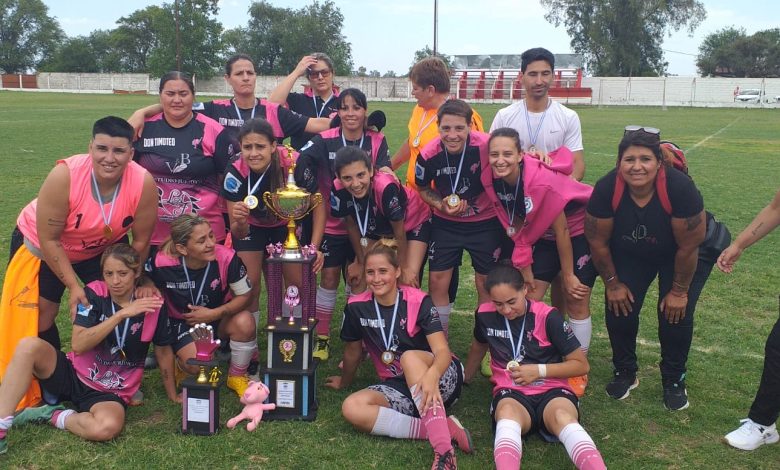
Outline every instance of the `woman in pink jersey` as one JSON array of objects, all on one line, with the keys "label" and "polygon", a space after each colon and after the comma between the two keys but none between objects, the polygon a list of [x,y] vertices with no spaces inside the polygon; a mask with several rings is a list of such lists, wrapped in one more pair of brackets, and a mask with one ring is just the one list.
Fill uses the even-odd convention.
[{"label": "woman in pink jersey", "polygon": [[[512,261],[514,266],[522,270],[530,288],[529,297],[534,300],[542,300],[550,284],[560,273],[563,280],[567,312],[570,323],[583,349],[587,354],[592,329],[589,305],[591,290],[595,282],[596,272],[590,259],[590,250],[584,234],[584,216],[592,188],[569,177],[573,167],[572,153],[564,147],[552,152],[546,164],[530,155],[523,155],[517,130],[509,128],[498,128],[491,133],[487,162],[481,175],[486,192],[502,225],[513,242]],[[587,384],[587,375],[572,380],[572,386],[579,397],[583,395]]]},{"label": "woman in pink jersey", "polygon": [[521,435],[536,431],[548,442],[560,441],[578,469],[606,469],[605,464],[592,439],[579,423],[578,400],[568,383],[568,378],[586,374],[589,369],[588,361],[571,328],[555,308],[527,298],[527,284],[519,270],[509,266],[498,266],[489,273],[484,283],[492,302],[480,305],[475,316],[474,338],[471,345],[465,370],[465,380],[468,384],[473,378],[486,351],[490,350],[492,375],[491,380],[494,384],[491,411],[495,430],[494,457],[497,470],[519,469],[522,452]]},{"label": "woman in pink jersey", "polygon": [[350,297],[345,309],[340,338],[345,342],[342,376],[328,377],[325,385],[338,390],[351,384],[363,353],[364,344],[382,382],[352,394],[342,403],[342,415],[358,430],[376,435],[398,438],[429,440],[435,452],[433,469],[457,469],[452,440],[463,452],[472,453],[471,437],[455,418],[447,415],[447,411],[460,396],[463,376],[460,361],[451,354],[436,310],[430,297],[418,289],[397,284],[402,272],[393,240],[382,239],[367,252],[365,269],[369,291]]},{"label": "woman in pink jersey", "polygon": [[352,262],[355,256],[344,221],[331,216],[328,205],[337,210],[340,202],[332,197],[332,187],[336,174],[334,164],[336,152],[343,147],[356,146],[367,152],[376,168],[389,167],[388,145],[384,135],[380,132],[367,128],[367,98],[359,89],[350,88],[343,91],[339,97],[339,127],[333,128],[316,135],[303,147],[295,169],[295,183],[311,193],[320,192],[324,201],[330,201],[319,206],[313,211],[310,243],[318,247],[324,257],[320,283],[316,296],[317,339],[313,356],[325,362],[329,357],[329,341],[330,325],[343,267]]},{"label": "woman in pink jersey", "polygon": [[162,112],[146,119],[143,129],[135,144],[135,160],[153,175],[158,188],[158,219],[151,241],[151,245],[158,246],[169,236],[171,222],[181,214],[192,213],[206,218],[212,226],[219,242],[226,238],[225,220],[222,215],[224,204],[219,197],[220,181],[235,151],[230,135],[220,124],[204,115],[191,111],[196,90],[189,74],[174,71],[166,73],[161,79],[159,89]]},{"label": "woman in pink jersey", "polygon": [[[143,365],[150,343],[164,344],[167,339],[167,317],[159,311],[163,301],[158,297],[134,298],[136,284],[141,272],[141,256],[126,243],[109,246],[104,252],[100,261],[102,280],[89,283],[85,288],[90,307],[81,306],[73,322],[72,352],[65,354],[39,338],[26,337],[19,343],[0,387],[0,454],[6,451],[5,434],[12,424],[47,423],[91,441],[109,441],[123,430],[127,405],[133,395],[139,388],[143,374]],[[13,410],[34,377],[39,380],[42,388],[64,401],[71,401],[75,409],[67,409],[62,405],[27,408],[14,417]],[[169,399],[176,401],[177,397],[171,380],[165,383]]]},{"label": "woman in pink jersey", "polygon": [[[241,152],[239,158],[232,162],[226,173],[221,193],[226,202],[230,221],[230,230],[233,237],[233,246],[246,267],[252,289],[249,307],[259,324],[258,302],[261,289],[260,281],[267,244],[284,243],[287,235],[286,220],[280,219],[266,207],[263,196],[266,191],[271,193],[285,186],[288,170],[295,162],[298,156],[297,152],[289,153],[285,147],[277,146],[271,124],[263,119],[253,119],[244,123],[238,134],[238,138]],[[289,283],[301,286],[301,269],[293,269],[293,265],[286,265],[284,275]],[[322,254],[318,253],[318,258],[313,267],[316,273],[322,265]]]},{"label": "woman in pink jersey", "polygon": [[[156,190],[152,177],[133,161],[132,128],[124,119],[109,116],[95,122],[88,153],[59,160],[42,185],[38,197],[21,210],[11,241],[11,262],[8,269],[15,275],[5,277],[5,297],[18,299],[16,305],[31,305],[39,311],[33,316],[24,310],[24,318],[11,319],[13,306],[3,303],[0,325],[0,342],[12,348],[20,337],[38,334],[59,349],[60,343],[55,321],[62,295],[67,286],[70,294],[70,312],[75,315],[77,304],[89,305],[80,282],[87,283],[100,278],[99,258],[109,245],[126,238],[132,232],[132,246],[145,256],[156,219]],[[29,258],[31,269],[22,271],[12,270],[14,265],[22,263]],[[0,357],[0,374],[10,358]],[[29,276],[38,274],[37,285]],[[23,326],[18,322],[31,320],[35,321]]]},{"label": "woman in pink jersey", "polygon": [[356,255],[355,270],[359,280],[350,279],[351,284],[361,286],[352,293],[366,289],[363,269],[365,252],[379,237],[394,238],[398,245],[398,253],[402,271],[400,283],[419,288],[419,274],[427,249],[430,232],[430,210],[414,189],[401,186],[397,178],[384,172],[375,172],[370,157],[363,151],[355,147],[345,147],[336,151],[335,168],[337,176],[333,183],[333,197],[341,202],[338,210],[332,210],[332,216],[345,219],[351,243]]}]

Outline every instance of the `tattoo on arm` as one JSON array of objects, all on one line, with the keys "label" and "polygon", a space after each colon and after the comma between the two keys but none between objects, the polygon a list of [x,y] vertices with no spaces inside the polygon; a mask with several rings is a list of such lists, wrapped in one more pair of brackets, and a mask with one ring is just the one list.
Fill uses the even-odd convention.
[{"label": "tattoo on arm", "polygon": [[49,218],[47,221],[47,225],[54,226],[64,226],[66,223],[66,221],[62,220],[52,219],[54,218]]},{"label": "tattoo on arm", "polygon": [[751,231],[751,235],[755,237],[759,232],[759,231],[764,224],[765,223],[761,222]]},{"label": "tattoo on arm", "polygon": [[597,232],[597,219],[591,215],[586,213],[585,218],[584,231],[587,239],[595,239]]},{"label": "tattoo on arm", "polygon": [[423,187],[425,188],[420,188],[420,194],[423,200],[428,204],[436,208],[438,208],[441,202],[441,198],[432,188],[428,187]]},{"label": "tattoo on arm", "polygon": [[696,215],[686,218],[686,223],[687,231],[692,231],[696,229],[701,223],[703,219],[700,214],[696,214]]}]

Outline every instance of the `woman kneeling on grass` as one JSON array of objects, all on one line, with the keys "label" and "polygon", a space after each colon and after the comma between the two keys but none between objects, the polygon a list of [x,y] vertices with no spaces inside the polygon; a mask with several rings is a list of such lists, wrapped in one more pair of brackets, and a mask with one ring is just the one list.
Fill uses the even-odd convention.
[{"label": "woman kneeling on grass", "polygon": [[[80,306],[74,321],[72,336],[73,351],[66,355],[38,337],[25,337],[18,345],[0,389],[0,453],[7,451],[6,434],[11,424],[42,423],[48,422],[59,429],[65,429],[87,440],[100,441],[110,440],[119,434],[124,426],[126,405],[140,386],[144,363],[150,342],[161,345],[168,338],[166,316],[160,312],[163,301],[159,297],[134,298],[134,293],[141,266],[139,254],[127,244],[116,244],[105,250],[101,259],[102,281],[92,281],[84,289],[91,308]],[[33,376],[39,380],[42,388],[66,401],[71,401],[76,409],[67,409],[62,405],[27,408],[14,417],[14,409],[26,390]],[[165,384],[170,399],[176,399],[172,381]]]},{"label": "woman kneeling on grass", "polygon": [[457,468],[452,441],[464,452],[470,453],[472,449],[469,434],[453,416],[447,417],[445,409],[454,404],[460,394],[463,380],[461,363],[450,352],[435,308],[429,296],[418,289],[397,284],[401,271],[394,242],[382,239],[367,252],[365,260],[367,291],[351,297],[345,309],[341,337],[345,344],[342,375],[329,377],[325,385],[338,390],[351,384],[362,355],[362,341],[373,361],[377,372],[383,382],[352,394],[342,403],[343,416],[360,431],[396,438],[429,439],[435,453],[433,469]]},{"label": "woman kneeling on grass", "polygon": [[491,412],[495,431],[494,459],[498,470],[519,469],[522,452],[521,435],[536,430],[546,442],[561,441],[578,469],[605,469],[605,464],[592,439],[579,423],[578,400],[566,379],[587,373],[590,366],[571,328],[556,309],[543,303],[528,299],[526,283],[520,271],[510,266],[498,266],[487,275],[485,286],[493,302],[481,304],[476,313],[474,335],[465,370],[465,379],[467,383],[473,378],[486,351],[490,350],[492,375],[491,380],[494,384]]}]

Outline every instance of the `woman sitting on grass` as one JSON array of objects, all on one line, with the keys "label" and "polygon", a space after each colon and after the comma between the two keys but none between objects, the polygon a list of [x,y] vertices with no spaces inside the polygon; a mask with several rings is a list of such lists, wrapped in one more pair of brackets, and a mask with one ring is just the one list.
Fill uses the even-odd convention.
[{"label": "woman sitting on grass", "polygon": [[[84,290],[91,307],[80,306],[74,321],[72,335],[73,351],[66,355],[42,339],[28,336],[19,342],[0,388],[0,454],[7,451],[6,434],[12,423],[16,425],[47,422],[60,429],[65,429],[87,440],[106,441],[118,435],[123,429],[127,404],[140,386],[144,363],[150,342],[161,345],[167,340],[167,318],[159,312],[163,302],[159,297],[133,298],[141,267],[140,255],[127,244],[116,244],[105,250],[100,261],[103,280],[90,282]],[[44,390],[66,401],[72,402],[75,409],[67,409],[61,405],[46,405],[35,408],[26,408],[14,418],[13,413],[33,377],[37,378]],[[164,383],[169,399],[176,400],[175,390],[172,381]],[[165,348],[154,348],[157,354],[164,352]]]},{"label": "woman sitting on grass", "polygon": [[579,423],[578,400],[567,379],[585,374],[590,370],[588,362],[573,331],[556,309],[543,303],[528,299],[526,282],[519,270],[509,266],[498,266],[487,275],[485,286],[493,302],[481,304],[476,314],[473,341],[470,349],[465,372],[465,379],[467,383],[473,378],[486,351],[490,351],[492,375],[491,380],[495,385],[490,409],[495,431],[494,457],[497,470],[519,469],[522,452],[521,436],[536,430],[546,442],[562,442],[577,469],[606,469],[605,464],[592,439]]},{"label": "woman sitting on grass", "polygon": [[342,406],[342,412],[347,421],[361,431],[373,434],[397,438],[428,439],[435,451],[433,469],[457,468],[452,442],[453,438],[461,450],[470,454],[472,450],[469,434],[453,416],[447,417],[446,411],[459,397],[463,381],[462,366],[450,351],[434,306],[429,296],[418,289],[398,285],[401,269],[393,240],[381,239],[366,255],[365,268],[368,291],[350,298],[345,309],[341,337],[345,344],[342,375],[329,377],[325,385],[338,390],[351,384],[363,353],[364,343],[382,382],[347,396]]}]

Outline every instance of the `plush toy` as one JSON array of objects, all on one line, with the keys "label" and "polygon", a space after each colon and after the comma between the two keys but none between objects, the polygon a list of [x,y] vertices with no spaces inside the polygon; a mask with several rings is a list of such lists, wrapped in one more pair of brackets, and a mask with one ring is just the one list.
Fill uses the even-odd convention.
[{"label": "plush toy", "polygon": [[240,402],[245,405],[241,413],[227,421],[227,428],[232,429],[245,418],[249,420],[246,427],[247,431],[254,431],[261,420],[264,411],[273,410],[277,407],[274,403],[263,403],[269,396],[270,392],[266,385],[262,382],[250,381],[248,387],[240,399]]}]

